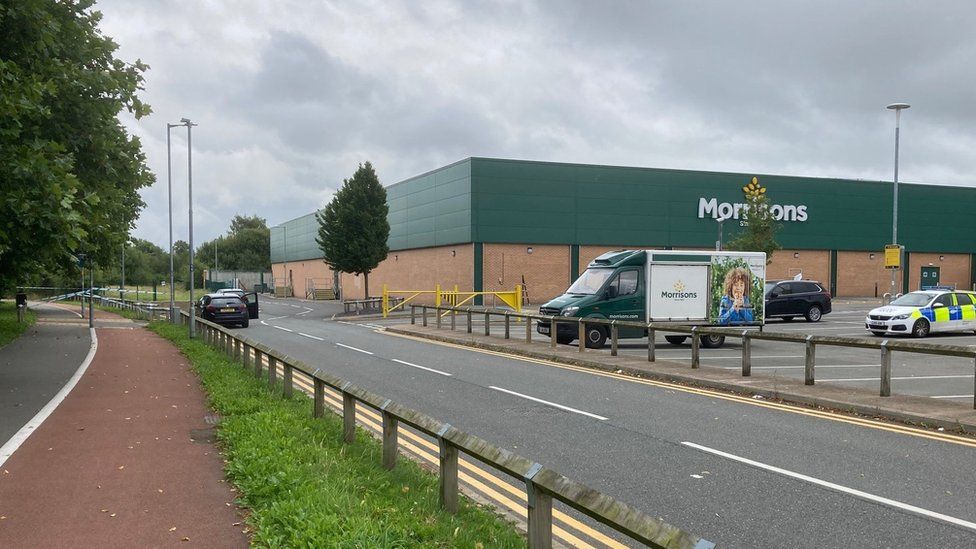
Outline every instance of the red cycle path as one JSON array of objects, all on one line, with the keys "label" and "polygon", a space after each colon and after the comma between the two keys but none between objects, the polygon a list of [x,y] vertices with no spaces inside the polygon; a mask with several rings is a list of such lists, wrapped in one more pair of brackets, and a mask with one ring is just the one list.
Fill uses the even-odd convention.
[{"label": "red cycle path", "polygon": [[243,547],[249,544],[240,510],[233,504],[236,494],[224,480],[222,458],[211,441],[213,431],[205,418],[210,414],[199,381],[175,346],[142,327],[127,329],[97,329],[98,351],[84,376],[61,404],[0,469],[0,547],[156,547],[160,546]]}]

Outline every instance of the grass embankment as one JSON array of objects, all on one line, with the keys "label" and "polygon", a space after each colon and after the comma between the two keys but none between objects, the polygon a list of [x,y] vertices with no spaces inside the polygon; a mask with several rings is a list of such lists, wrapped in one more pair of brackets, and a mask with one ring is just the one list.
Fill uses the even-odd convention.
[{"label": "grass embankment", "polygon": [[17,319],[17,312],[15,302],[0,302],[0,347],[4,346],[18,337],[31,326],[36,322],[36,313],[28,308],[25,312],[25,322],[19,323]]},{"label": "grass embankment", "polygon": [[249,522],[254,532],[253,543],[258,546],[285,547],[525,547],[525,540],[512,525],[463,497],[458,515],[449,515],[438,508],[438,479],[408,459],[400,459],[393,472],[381,468],[381,444],[361,430],[354,444],[342,444],[342,419],[333,414],[313,420],[311,399],[302,397],[285,400],[267,390],[266,380],[259,380],[224,355],[195,340],[187,339],[185,328],[156,321],[149,327],[176,344],[189,358],[209,395],[211,405],[222,417],[219,434],[227,462],[226,473],[238,489],[241,504],[250,510]]},{"label": "grass embankment", "polygon": [[101,305],[96,303],[94,306],[95,309],[111,313],[117,314],[125,318],[132,320],[147,320],[146,316],[135,311]]}]

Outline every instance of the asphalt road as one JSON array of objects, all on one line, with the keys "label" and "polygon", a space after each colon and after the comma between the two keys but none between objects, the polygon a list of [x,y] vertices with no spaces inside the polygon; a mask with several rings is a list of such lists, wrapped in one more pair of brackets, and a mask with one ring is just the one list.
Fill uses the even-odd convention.
[{"label": "asphalt road", "polygon": [[[798,411],[755,400],[691,392],[681,388],[388,335],[376,331],[377,322],[333,321],[336,304],[264,299],[261,320],[245,330],[247,336],[546,465],[724,547],[879,547],[976,546],[976,483],[971,474],[976,443],[804,411]],[[754,367],[785,365],[797,352],[761,347],[757,341],[753,349]],[[842,322],[853,322],[854,315],[838,311],[813,328],[857,331]],[[706,350],[706,361],[719,362],[734,349]],[[806,326],[795,323],[781,329],[799,329]],[[856,366],[857,357],[843,358]]]}]

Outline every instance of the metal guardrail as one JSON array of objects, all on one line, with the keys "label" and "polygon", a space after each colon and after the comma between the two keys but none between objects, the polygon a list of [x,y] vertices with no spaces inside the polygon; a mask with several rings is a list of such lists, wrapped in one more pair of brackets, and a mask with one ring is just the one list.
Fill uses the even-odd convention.
[{"label": "metal guardrail", "polygon": [[[894,351],[939,356],[949,356],[973,359],[976,374],[976,349],[967,346],[953,345],[940,345],[911,341],[878,340],[859,338],[830,336],[798,335],[782,333],[760,332],[754,329],[691,326],[671,323],[649,323],[588,318],[524,314],[486,310],[477,310],[477,314],[483,314],[485,319],[484,335],[491,336],[490,317],[495,316],[504,316],[504,339],[510,339],[510,323],[512,318],[525,320],[525,342],[532,343],[533,321],[549,322],[551,347],[556,348],[557,324],[578,324],[579,338],[578,348],[580,353],[585,352],[585,327],[594,324],[604,326],[610,332],[611,356],[617,356],[618,331],[621,327],[646,330],[648,339],[647,352],[648,362],[655,362],[655,334],[659,332],[691,336],[691,368],[696,369],[700,367],[701,337],[715,335],[742,339],[741,373],[743,377],[751,376],[751,342],[755,340],[788,342],[805,345],[804,383],[808,385],[815,385],[816,350],[818,346],[830,346],[873,349],[880,350],[880,396],[887,397],[891,395],[891,356]],[[451,330],[455,329],[455,314],[465,314],[467,318],[467,333],[472,333],[472,310],[422,305],[411,305],[411,324],[416,324],[416,309],[422,309],[422,326],[428,326],[427,309],[435,310],[436,328],[442,328],[442,310],[451,313]],[[976,410],[976,395],[972,406]]]},{"label": "metal guardrail", "polygon": [[[159,307],[154,304],[150,304],[146,306],[132,302],[96,295],[93,297],[98,300],[100,306],[113,309],[124,310],[136,313],[142,320],[153,321],[157,319],[166,319],[170,318],[170,314],[169,307]],[[78,293],[67,298],[71,300],[86,301],[91,297],[87,291]]]},{"label": "metal guardrail", "polygon": [[[398,452],[398,425],[402,423],[436,439],[439,446],[439,495],[441,507],[452,514],[458,511],[458,459],[460,451],[491,467],[525,482],[527,499],[528,543],[530,548],[548,548],[552,546],[552,500],[557,500],[627,536],[650,547],[674,549],[682,548],[709,549],[715,547],[713,543],[646,514],[630,506],[546,467],[426,415],[391,401],[255,341],[231,333],[228,329],[194,316],[204,342],[224,352],[260,377],[263,369],[262,354],[268,359],[268,387],[275,387],[278,364],[282,365],[283,375],[282,397],[291,398],[294,390],[294,376],[296,371],[310,378],[313,384],[313,416],[322,417],[325,409],[325,386],[342,395],[343,439],[347,444],[355,440],[355,413],[358,402],[382,414],[382,465],[388,469],[395,468]],[[187,325],[190,320],[188,313],[180,312],[180,324]]]}]

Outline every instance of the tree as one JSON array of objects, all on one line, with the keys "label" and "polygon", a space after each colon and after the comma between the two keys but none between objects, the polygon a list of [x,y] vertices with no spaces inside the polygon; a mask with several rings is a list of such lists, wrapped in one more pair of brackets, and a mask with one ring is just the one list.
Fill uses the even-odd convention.
[{"label": "tree", "polygon": [[365,295],[369,298],[368,275],[387,255],[389,251],[387,240],[389,236],[390,228],[387,217],[389,210],[386,200],[386,190],[380,183],[372,165],[368,162],[359,166],[351,179],[346,179],[324,210],[316,214],[319,226],[317,242],[323,253],[324,260],[333,270],[364,275]]},{"label": "tree", "polygon": [[113,57],[117,45],[97,29],[102,14],[91,10],[92,0],[54,2],[47,0],[0,0],[0,182],[0,293],[30,272],[73,269],[71,254],[82,251],[97,264],[106,265],[113,260],[143,204],[137,190],[154,182],[138,139],[128,135],[116,116],[124,109],[139,118],[150,113],[150,108],[137,98],[147,66],[138,61],[129,65]]},{"label": "tree", "polygon": [[757,178],[753,177],[752,181],[742,189],[746,196],[745,221],[745,229],[735,238],[727,243],[726,249],[741,251],[758,251],[766,253],[767,263],[771,262],[772,254],[781,247],[774,238],[779,226],[770,210],[764,187],[760,185]]},{"label": "tree", "polygon": [[230,270],[262,271],[270,269],[270,230],[267,226],[265,219],[257,216],[246,216],[236,215],[231,222],[228,234],[203,243],[197,250],[195,254],[195,262],[213,267],[214,259],[214,245],[217,252],[217,267]]}]

